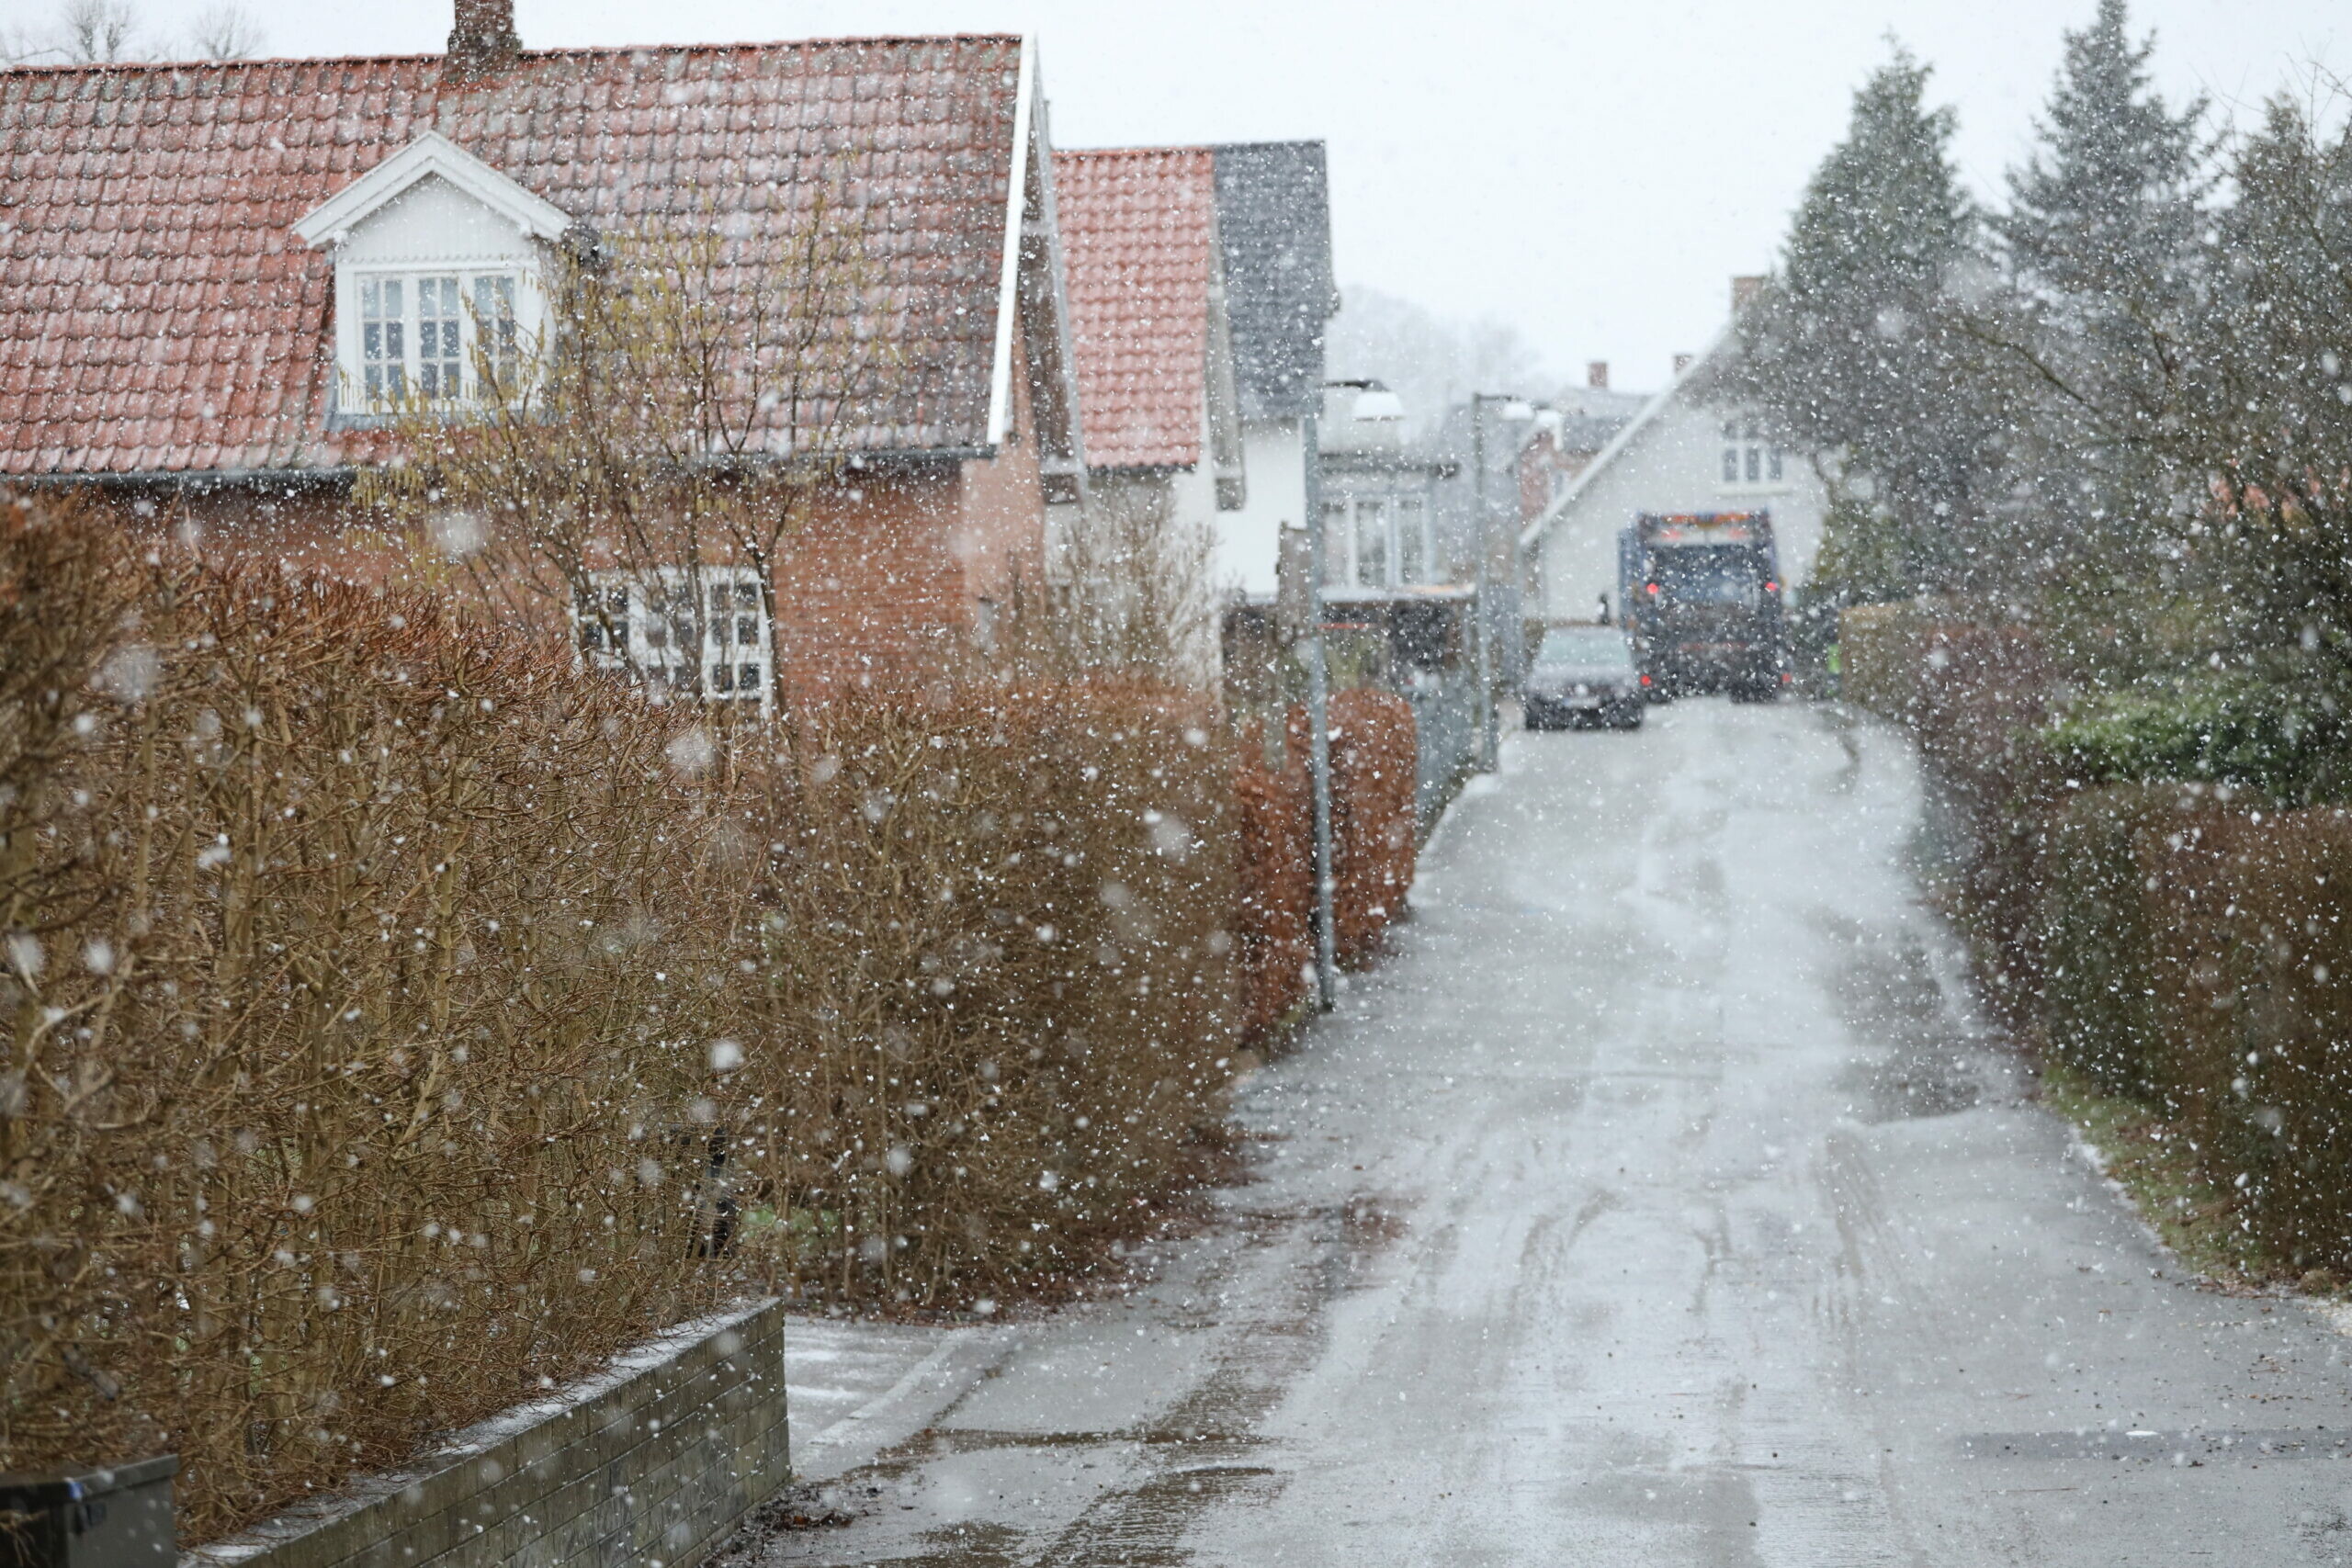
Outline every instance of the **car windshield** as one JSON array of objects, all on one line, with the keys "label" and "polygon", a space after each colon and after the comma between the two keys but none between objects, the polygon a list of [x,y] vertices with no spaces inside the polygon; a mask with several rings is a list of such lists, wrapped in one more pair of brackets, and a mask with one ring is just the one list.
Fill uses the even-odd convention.
[{"label": "car windshield", "polygon": [[1744,548],[1713,546],[1657,551],[1654,580],[1661,585],[1664,598],[1671,603],[1724,605],[1753,604],[1760,581],[1759,564],[1754,554]]},{"label": "car windshield", "polygon": [[1629,642],[1623,634],[1611,626],[1555,628],[1546,632],[1534,662],[1538,670],[1583,669],[1631,670],[1633,666]]}]

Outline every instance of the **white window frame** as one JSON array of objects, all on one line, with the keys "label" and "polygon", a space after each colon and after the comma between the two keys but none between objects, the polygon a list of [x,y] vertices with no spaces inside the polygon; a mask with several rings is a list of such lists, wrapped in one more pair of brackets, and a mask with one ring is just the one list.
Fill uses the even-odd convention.
[{"label": "white window frame", "polygon": [[[774,637],[755,567],[708,566],[700,568],[663,567],[649,572],[601,571],[590,575],[589,593],[619,596],[604,616],[576,601],[571,613],[575,646],[583,660],[594,668],[628,673],[658,689],[715,703],[756,704],[764,715],[770,707],[774,688]],[[690,678],[679,648],[681,628],[700,644]],[[677,596],[692,592],[695,609],[690,621],[672,609]],[[608,619],[625,642],[615,648],[605,634]],[[713,604],[714,595],[726,595],[724,608]],[[721,649],[727,656],[715,660],[710,655]]]},{"label": "white window frame", "polygon": [[[526,387],[546,310],[535,276],[507,257],[487,264],[478,258],[471,261],[402,260],[396,263],[339,265],[336,268],[339,413],[380,417],[399,412],[401,404],[391,397],[372,393],[368,381],[368,305],[386,284],[397,284],[401,291],[403,371],[408,393],[423,407],[458,410],[487,406],[498,389],[484,387],[479,375],[478,349],[482,324],[475,303],[481,285],[504,283],[512,299],[513,367],[506,389],[509,396]],[[455,395],[423,393],[423,346],[419,315],[423,285],[455,278],[459,299],[459,388]]]},{"label": "white window frame", "polygon": [[[1327,497],[1324,504],[1327,589],[1386,591],[1431,581],[1437,569],[1430,502],[1426,492],[1400,489]],[[1363,581],[1359,536],[1367,505],[1382,509],[1383,570],[1380,581]],[[1399,525],[1408,510],[1418,517],[1415,540],[1420,565],[1419,577],[1408,579],[1403,572],[1405,537]]]},{"label": "white window frame", "polygon": [[1778,492],[1789,489],[1787,449],[1767,438],[1758,422],[1744,418],[1724,421],[1718,432],[1716,477],[1719,490],[1725,492],[1752,493]]}]

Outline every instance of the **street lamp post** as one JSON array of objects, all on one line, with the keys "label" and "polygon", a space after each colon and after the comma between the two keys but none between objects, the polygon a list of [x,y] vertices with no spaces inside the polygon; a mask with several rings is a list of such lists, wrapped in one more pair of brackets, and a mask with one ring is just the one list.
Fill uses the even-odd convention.
[{"label": "street lamp post", "polygon": [[1322,510],[1319,420],[1310,415],[1305,422],[1306,480],[1306,525],[1309,532],[1305,635],[1298,650],[1306,671],[1312,828],[1317,996],[1318,1010],[1327,1012],[1336,1007],[1339,981],[1336,955],[1334,840],[1329,728],[1328,671],[1323,633],[1323,593],[1327,545]]},{"label": "street lamp post", "polygon": [[1511,394],[1475,392],[1471,395],[1476,539],[1476,675],[1480,710],[1480,771],[1492,773],[1499,767],[1499,714],[1496,690],[1499,677],[1494,647],[1498,607],[1492,602],[1497,585],[1493,568],[1495,552],[1494,530],[1487,490],[1487,470],[1485,434],[1485,410],[1489,403],[1501,403],[1506,421],[1518,423],[1532,417],[1532,409],[1522,400]]}]

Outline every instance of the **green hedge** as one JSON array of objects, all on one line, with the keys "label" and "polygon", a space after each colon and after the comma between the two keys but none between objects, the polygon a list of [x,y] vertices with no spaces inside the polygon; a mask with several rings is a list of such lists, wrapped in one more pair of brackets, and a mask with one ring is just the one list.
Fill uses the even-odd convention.
[{"label": "green hedge", "polygon": [[2244,671],[2178,678],[2080,699],[2043,731],[2042,741],[2065,772],[2086,782],[2222,782],[2291,806],[2352,796],[2352,740],[2341,704],[2317,682],[2283,671],[2276,680]]},{"label": "green hedge", "polygon": [[2041,830],[2042,885],[2039,904],[2040,1010],[2049,1046],[2055,1055],[2084,1072],[2104,1092],[2154,1101],[2163,1098],[2154,976],[2154,950],[2139,845],[2142,835],[2168,807],[2170,792],[2122,786],[2084,794],[2068,802]]},{"label": "green hedge", "polygon": [[2203,1179],[2235,1201],[2226,1221],[2279,1270],[2352,1269],[2352,808],[2292,803],[2341,796],[2345,731],[2319,684],[2213,672],[2170,685],[2071,700],[2025,629],[1937,622],[1907,604],[1846,615],[1848,692],[1915,733],[1939,810],[1959,821],[1944,890],[2008,1020],[2108,1094],[2145,1105],[2188,1149]]}]

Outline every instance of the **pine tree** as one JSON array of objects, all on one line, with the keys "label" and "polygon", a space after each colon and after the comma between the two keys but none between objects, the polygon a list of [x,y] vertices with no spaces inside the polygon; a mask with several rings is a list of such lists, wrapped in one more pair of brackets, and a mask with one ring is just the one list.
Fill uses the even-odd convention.
[{"label": "pine tree", "polygon": [[1862,596],[1958,587],[1982,574],[1982,528],[1990,510],[1979,479],[1988,468],[1997,425],[1973,371],[1975,346],[1958,324],[1955,291],[1971,291],[1984,270],[1979,215],[1962,187],[1949,151],[1957,122],[1951,108],[1926,107],[1929,69],[1900,51],[1857,92],[1849,133],[1813,176],[1793,223],[1780,273],[1744,317],[1730,361],[1715,388],[1719,399],[1759,407],[1793,443],[1829,456],[1848,491],[1869,503],[1839,508],[1846,527],[1877,536],[1840,539],[1838,558],[1883,563],[1854,583],[1814,585]]},{"label": "pine tree", "polygon": [[2013,468],[2032,496],[2030,540],[2044,582],[2095,606],[2154,567],[2154,545],[2179,509],[2180,475],[2153,457],[2149,441],[2177,400],[2174,380],[2195,306],[2210,157],[2199,130],[2207,107],[2201,99],[2175,113],[2154,89],[2147,68],[2154,39],[2132,40],[2125,0],[2102,0],[2089,27],[2066,33],[2064,62],[2039,128],[2041,145],[2027,165],[2009,174],[2010,210],[1995,220],[2016,289],[2012,318],[1994,334],[2018,346],[2018,391],[2033,407],[2021,424]]},{"label": "pine tree", "polygon": [[2184,531],[2188,570],[2232,655],[2296,671],[2352,705],[2352,123],[2328,129],[2284,95],[2267,104],[2263,125],[2239,145],[2230,171],[2237,199],[2217,216],[2196,353],[2183,363],[2179,410],[2151,443],[2200,486],[2201,507]]},{"label": "pine tree", "polygon": [[2153,277],[2170,283],[2192,254],[2200,221],[2199,199],[2210,186],[2199,129],[2207,109],[2202,98],[2174,114],[2149,81],[2153,35],[2134,45],[2128,33],[2127,0],[2101,0],[2091,26],[2064,35],[2064,61],[2039,130],[2041,146],[2024,169],[2010,172],[2011,209],[1995,222],[2018,275],[2030,286],[2075,300],[2091,300],[2131,294]]}]

